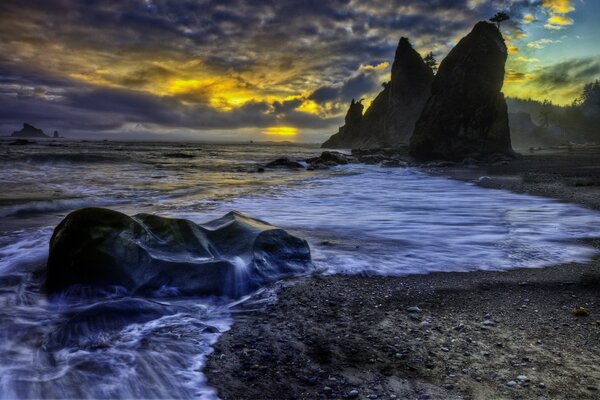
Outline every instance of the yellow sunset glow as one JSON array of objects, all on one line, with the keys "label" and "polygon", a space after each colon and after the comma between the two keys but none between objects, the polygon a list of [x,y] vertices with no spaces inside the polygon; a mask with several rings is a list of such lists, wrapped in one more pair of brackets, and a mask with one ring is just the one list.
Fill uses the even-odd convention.
[{"label": "yellow sunset glow", "polygon": [[319,106],[318,105],[315,101],[311,100],[306,100],[296,109],[299,111],[311,114],[317,114],[319,110]]},{"label": "yellow sunset glow", "polygon": [[292,137],[296,135],[298,130],[294,127],[278,126],[276,127],[270,127],[263,131],[262,133],[263,133],[267,135],[279,136],[288,137]]}]

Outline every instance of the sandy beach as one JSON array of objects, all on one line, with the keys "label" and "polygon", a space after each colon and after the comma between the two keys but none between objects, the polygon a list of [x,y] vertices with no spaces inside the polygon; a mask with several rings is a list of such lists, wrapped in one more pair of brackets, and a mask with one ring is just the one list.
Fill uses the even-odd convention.
[{"label": "sandy beach", "polygon": [[[572,263],[537,269],[521,269],[504,272],[437,273],[402,277],[316,276],[277,286],[277,300],[265,308],[249,311],[241,310],[231,330],[221,336],[205,370],[210,383],[223,399],[276,399],[350,398],[371,399],[444,399],[453,398],[476,399],[523,398],[548,399],[594,399],[600,397],[600,267],[600,257],[585,264]],[[572,151],[562,150],[528,155],[510,164],[472,168],[438,169],[430,172],[475,182],[483,186],[555,198],[600,209],[597,167],[600,154],[596,148]],[[600,248],[600,241],[591,240],[590,244]]]}]

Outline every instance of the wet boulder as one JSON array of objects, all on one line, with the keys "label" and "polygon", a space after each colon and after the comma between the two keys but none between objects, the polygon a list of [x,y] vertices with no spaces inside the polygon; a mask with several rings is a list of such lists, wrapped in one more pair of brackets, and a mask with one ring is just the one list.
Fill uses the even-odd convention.
[{"label": "wet boulder", "polygon": [[77,291],[82,288],[123,288],[127,293],[160,296],[165,294],[178,295],[221,295],[237,297],[286,276],[308,272],[313,269],[309,247],[307,242],[265,222],[237,212],[231,212],[220,218],[204,224],[196,224],[188,220],[168,218],[147,214],[138,214],[131,217],[113,210],[98,208],[87,208],[72,212],[56,227],[50,242],[46,287],[49,294]]},{"label": "wet boulder", "polygon": [[332,151],[324,151],[320,156],[311,158],[305,161],[309,164],[308,168],[309,170],[322,169],[326,169],[333,166],[341,165],[345,165],[351,162],[355,161],[354,157],[338,152]]}]

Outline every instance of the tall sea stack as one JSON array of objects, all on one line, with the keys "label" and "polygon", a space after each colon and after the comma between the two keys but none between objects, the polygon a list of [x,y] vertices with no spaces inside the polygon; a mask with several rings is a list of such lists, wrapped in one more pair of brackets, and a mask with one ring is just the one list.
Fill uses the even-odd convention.
[{"label": "tall sea stack", "polygon": [[514,156],[511,144],[506,101],[501,90],[504,78],[507,49],[501,33],[495,25],[487,22],[479,22],[467,36],[463,38],[441,63],[432,86],[431,94],[415,127],[415,131],[410,141],[410,154],[418,160],[442,159],[456,161],[470,158],[483,159],[492,155]]},{"label": "tall sea stack", "polygon": [[[355,115],[359,107],[362,113],[362,103],[352,101],[344,126],[340,127],[339,131],[323,144],[323,148],[363,148],[392,147],[407,143],[412,133],[416,122],[429,95],[433,77],[433,73],[420,56],[412,47],[408,39],[403,37],[399,41],[391,71],[391,81],[384,84],[384,89],[374,100],[365,113],[359,118]],[[349,125],[348,117],[353,114]]]}]

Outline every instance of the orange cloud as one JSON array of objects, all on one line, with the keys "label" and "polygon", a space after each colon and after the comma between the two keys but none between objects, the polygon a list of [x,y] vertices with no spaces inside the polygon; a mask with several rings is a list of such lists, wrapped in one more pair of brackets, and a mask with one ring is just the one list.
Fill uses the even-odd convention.
[{"label": "orange cloud", "polygon": [[522,22],[525,24],[529,24],[535,21],[536,20],[534,15],[530,14],[527,14],[523,16],[523,18]]},{"label": "orange cloud", "polygon": [[542,0],[542,5],[549,13],[549,17],[546,24],[544,26],[546,29],[559,30],[574,23],[574,20],[565,15],[575,10],[571,0]]},{"label": "orange cloud", "polygon": [[571,12],[575,10],[575,8],[572,3],[572,0],[542,0],[542,6],[549,10],[549,11],[553,13],[564,14]]}]

